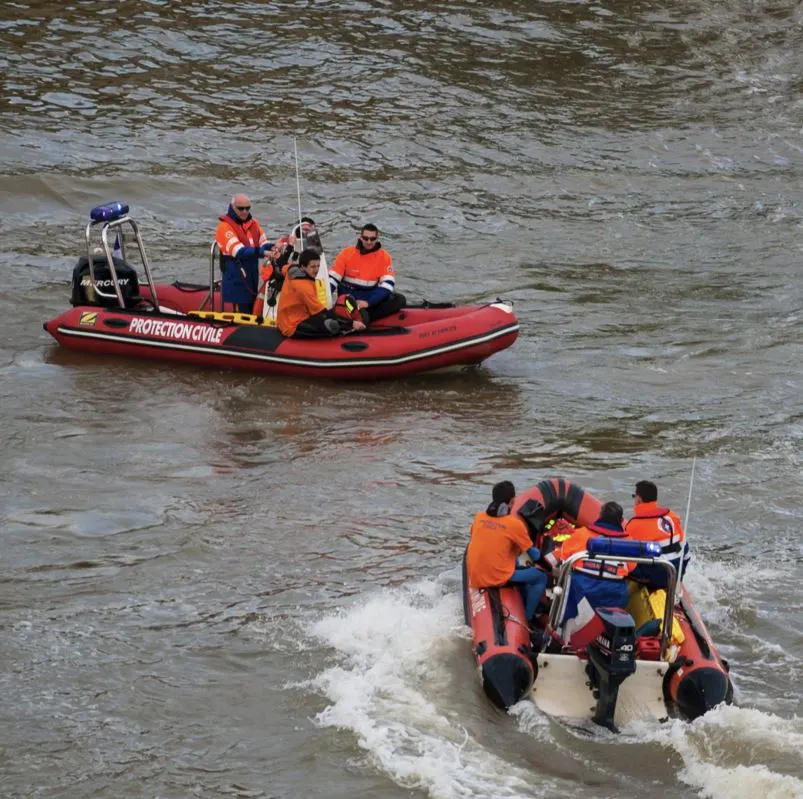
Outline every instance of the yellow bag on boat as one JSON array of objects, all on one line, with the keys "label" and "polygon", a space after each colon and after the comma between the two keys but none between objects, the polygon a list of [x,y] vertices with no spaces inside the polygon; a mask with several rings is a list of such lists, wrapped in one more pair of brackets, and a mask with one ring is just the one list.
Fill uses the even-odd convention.
[{"label": "yellow bag on boat", "polygon": [[[629,595],[628,610],[634,619],[637,629],[650,620],[657,619],[661,621],[662,628],[666,604],[666,592],[663,588],[651,592],[643,585],[630,581],[628,589]],[[685,636],[674,616],[670,642],[678,646],[685,640]]]}]

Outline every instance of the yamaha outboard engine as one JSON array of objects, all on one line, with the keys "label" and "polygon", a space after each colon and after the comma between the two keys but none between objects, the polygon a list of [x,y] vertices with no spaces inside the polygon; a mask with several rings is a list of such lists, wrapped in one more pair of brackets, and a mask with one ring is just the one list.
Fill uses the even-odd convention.
[{"label": "yamaha outboard engine", "polygon": [[597,702],[593,718],[594,722],[615,732],[614,718],[620,684],[636,670],[635,653],[635,624],[633,618],[626,611],[616,608],[598,608],[594,611],[603,628],[589,645],[587,651],[589,660],[586,669]]},{"label": "yamaha outboard engine", "polygon": [[[86,306],[109,307],[119,306],[112,275],[105,256],[98,254],[93,257],[94,284],[90,271],[88,257],[82,256],[73,270],[71,305],[76,306]],[[119,258],[114,258],[113,262],[125,307],[130,309],[140,302],[138,278],[135,269]],[[96,285],[103,292],[112,296],[100,296],[95,289]]]}]

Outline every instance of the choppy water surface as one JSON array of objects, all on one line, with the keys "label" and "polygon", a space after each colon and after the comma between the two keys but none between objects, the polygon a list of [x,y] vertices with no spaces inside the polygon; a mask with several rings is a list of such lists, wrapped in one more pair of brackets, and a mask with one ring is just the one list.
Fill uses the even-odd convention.
[{"label": "choppy water surface", "polygon": [[[246,3],[6,3],[0,13],[0,263],[3,550],[0,565],[1,794],[11,797],[636,797],[803,797],[801,509],[801,387],[803,158],[801,154],[801,10],[794,3],[501,2]],[[293,138],[298,140],[303,210],[317,217],[330,253],[351,242],[356,224],[377,221],[410,299],[484,301],[498,296],[513,300],[523,328],[517,343],[475,372],[378,385],[323,384],[85,357],[57,350],[40,326],[67,306],[69,277],[90,206],[125,199],[140,224],[159,279],[202,279],[215,222],[234,190],[246,190],[269,233],[284,232],[297,214]],[[566,475],[601,497],[627,502],[636,479],[657,479],[663,500],[685,516],[692,457],[698,457],[688,530],[696,555],[690,588],[732,670],[738,703],[696,721],[626,729],[620,737],[579,734],[523,705],[509,718],[491,709],[479,690],[459,609],[459,561],[472,514],[486,503],[490,483],[510,476],[522,489],[547,476]]]}]

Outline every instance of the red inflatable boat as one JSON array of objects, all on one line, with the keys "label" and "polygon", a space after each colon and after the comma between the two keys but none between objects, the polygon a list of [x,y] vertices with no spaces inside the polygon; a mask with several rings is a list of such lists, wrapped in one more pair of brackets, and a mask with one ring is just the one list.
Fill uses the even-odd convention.
[{"label": "red inflatable boat", "polygon": [[[689,591],[677,583],[674,567],[659,558],[660,546],[636,541],[600,538],[590,540],[588,552],[578,553],[563,565],[548,594],[552,606],[532,632],[528,627],[521,593],[513,586],[485,589],[469,588],[464,564],[463,595],[465,621],[473,630],[473,652],[487,696],[504,710],[528,696],[546,713],[565,718],[588,719],[614,730],[621,724],[637,718],[677,716],[692,720],[719,704],[732,702],[733,691],[727,662],[720,657],[703,622],[693,606]],[[590,556],[600,560],[626,560],[666,568],[668,587],[654,592],[630,580],[628,608],[596,608],[592,638],[582,647],[573,648],[562,641],[562,610],[569,588],[574,561]],[[563,519],[574,525],[586,525],[596,521],[602,503],[582,488],[561,478],[542,481],[516,498],[512,509],[528,517],[531,530],[541,529],[535,542],[543,550],[554,520]]]},{"label": "red inflatable boat", "polygon": [[[123,202],[93,208],[86,230],[87,255],[79,260],[73,275],[72,307],[44,324],[44,328],[61,346],[101,354],[139,357],[221,368],[235,368],[290,376],[366,380],[401,377],[423,372],[479,364],[493,354],[514,344],[520,327],[510,305],[501,301],[476,306],[424,305],[408,308],[371,324],[368,330],[325,339],[285,338],[268,319],[222,311],[212,268],[210,285],[181,284],[163,285],[154,283],[139,231]],[[141,285],[135,270],[122,258],[115,257],[109,245],[109,235],[125,227],[133,230],[146,280]],[[90,235],[99,225],[102,248],[92,249]]]}]

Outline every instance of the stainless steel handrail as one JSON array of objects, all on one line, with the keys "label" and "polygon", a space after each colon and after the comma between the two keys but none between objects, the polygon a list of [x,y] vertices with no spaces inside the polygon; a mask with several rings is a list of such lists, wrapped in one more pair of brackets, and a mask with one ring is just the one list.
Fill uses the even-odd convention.
[{"label": "stainless steel handrail", "polygon": [[587,551],[581,551],[571,556],[561,564],[555,586],[561,588],[559,601],[553,601],[550,613],[549,623],[551,628],[562,636],[560,621],[565,610],[570,588],[574,564],[578,561],[586,558],[598,561],[615,562],[623,562],[659,566],[667,572],[666,604],[662,626],[661,646],[659,658],[663,660],[670,640],[674,618],[675,596],[677,577],[674,566],[669,562],[659,557],[634,557],[618,555],[598,555],[590,556]]},{"label": "stainless steel handrail", "polygon": [[[154,307],[159,308],[158,299],[149,261],[145,251],[144,244],[136,222],[130,216],[126,215],[112,221],[104,222],[90,221],[87,225],[85,233],[89,271],[93,287],[98,296],[108,298],[116,298],[121,308],[125,308],[125,304],[120,287],[118,277],[114,263],[113,253],[108,240],[108,234],[110,230],[120,230],[119,238],[121,259],[125,260],[125,244],[121,229],[125,225],[129,225],[134,235],[140,255],[145,276],[151,293],[151,297]],[[94,258],[91,240],[92,229],[99,224],[103,224],[100,233],[101,242],[114,286],[114,293],[105,293],[97,284],[94,271]]]},{"label": "stainless steel handrail", "polygon": [[221,251],[218,244],[215,240],[210,247],[210,273],[209,292],[201,307],[202,309],[209,302],[209,310],[214,311],[215,309],[215,270],[216,262]]}]

